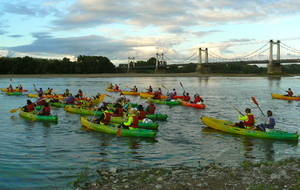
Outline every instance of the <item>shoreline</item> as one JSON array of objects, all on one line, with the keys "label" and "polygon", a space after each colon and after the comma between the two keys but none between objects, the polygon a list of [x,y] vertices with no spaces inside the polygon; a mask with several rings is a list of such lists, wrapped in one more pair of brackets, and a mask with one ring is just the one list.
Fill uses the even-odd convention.
[{"label": "shoreline", "polygon": [[187,73],[154,73],[156,74],[150,73],[106,73],[104,74],[12,74],[0,75],[0,78],[74,78],[72,77],[79,78],[102,78],[129,77],[289,77],[300,76],[300,74],[280,74],[282,75],[276,74],[273,75],[269,74],[232,74],[228,73],[228,74],[224,73],[220,74],[215,74]]}]

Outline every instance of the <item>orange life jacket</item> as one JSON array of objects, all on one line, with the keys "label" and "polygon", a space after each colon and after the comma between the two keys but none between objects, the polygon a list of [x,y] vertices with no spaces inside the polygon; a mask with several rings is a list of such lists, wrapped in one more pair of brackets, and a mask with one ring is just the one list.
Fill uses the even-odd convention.
[{"label": "orange life jacket", "polygon": [[248,121],[244,121],[244,125],[247,126],[251,127],[252,126],[254,125],[254,116],[250,113],[247,114],[248,118]]},{"label": "orange life jacket", "polygon": [[50,107],[43,107],[44,112],[43,115],[45,116],[49,116],[50,114]]},{"label": "orange life jacket", "polygon": [[111,116],[111,113],[107,112],[103,112],[104,116],[103,120],[101,122],[105,124],[109,124]]}]

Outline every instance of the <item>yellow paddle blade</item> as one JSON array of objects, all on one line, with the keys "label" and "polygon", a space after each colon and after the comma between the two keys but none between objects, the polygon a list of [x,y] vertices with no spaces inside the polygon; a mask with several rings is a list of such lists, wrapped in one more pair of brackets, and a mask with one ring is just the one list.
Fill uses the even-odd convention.
[{"label": "yellow paddle blade", "polygon": [[107,94],[101,94],[100,99],[101,103],[103,101],[106,95]]},{"label": "yellow paddle blade", "polygon": [[70,105],[67,105],[64,107],[64,111],[66,111]]},{"label": "yellow paddle blade", "polygon": [[30,121],[36,121],[38,119],[34,118]]},{"label": "yellow paddle blade", "polygon": [[10,113],[14,113],[18,111],[20,109],[18,108],[10,110]]}]

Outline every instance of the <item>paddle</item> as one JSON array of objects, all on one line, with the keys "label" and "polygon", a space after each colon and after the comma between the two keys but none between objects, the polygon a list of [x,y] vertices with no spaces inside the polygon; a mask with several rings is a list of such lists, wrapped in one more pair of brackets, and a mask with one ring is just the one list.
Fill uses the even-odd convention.
[{"label": "paddle", "polygon": [[241,113],[243,112],[241,112],[230,103],[231,106],[239,113],[244,116],[245,115]]},{"label": "paddle", "polygon": [[278,87],[286,92],[287,91],[279,86]]},{"label": "paddle", "polygon": [[184,92],[186,92],[184,87],[183,86],[181,82],[180,83],[181,87],[183,88]]},{"label": "paddle", "polygon": [[162,87],[169,91],[170,90],[163,85],[162,86]]},{"label": "paddle", "polygon": [[264,113],[263,112],[259,106],[257,101],[256,101],[255,97],[251,97],[252,101],[256,104],[259,109],[264,117],[265,117]]},{"label": "paddle", "polygon": [[118,128],[117,133],[117,137],[120,137],[121,136],[121,132],[122,132],[121,128],[122,127]]},{"label": "paddle", "polygon": [[14,113],[18,111],[20,109],[18,108],[10,110],[10,113]]},{"label": "paddle", "polygon": [[[97,109],[95,109],[95,112],[91,120],[90,121],[89,126],[86,128],[90,128],[91,123],[93,120],[97,112]],[[106,95],[107,94],[101,94],[99,100],[100,98],[100,102],[102,102],[104,99]],[[98,92],[98,94],[99,94],[99,93]]]}]

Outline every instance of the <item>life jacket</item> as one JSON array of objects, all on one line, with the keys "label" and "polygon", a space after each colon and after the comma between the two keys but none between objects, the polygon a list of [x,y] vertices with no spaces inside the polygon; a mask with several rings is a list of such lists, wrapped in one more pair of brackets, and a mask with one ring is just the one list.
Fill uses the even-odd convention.
[{"label": "life jacket", "polygon": [[118,112],[118,113],[115,114],[116,117],[120,117],[123,116],[123,109],[121,108],[117,108]]},{"label": "life jacket", "polygon": [[183,101],[187,101],[186,102],[190,101],[190,96],[184,96]]},{"label": "life jacket", "polygon": [[109,124],[111,116],[111,113],[110,113],[106,111],[103,112],[104,116],[103,120],[101,122],[104,124]]},{"label": "life jacket", "polygon": [[246,126],[250,127],[254,125],[254,116],[250,113],[248,113],[247,116],[248,116],[248,120],[243,122],[245,126]]},{"label": "life jacket", "polygon": [[72,96],[68,98],[70,99],[67,101],[67,104],[73,104],[75,102],[75,98]]},{"label": "life jacket", "polygon": [[139,113],[139,120],[144,120],[142,119],[146,118],[146,111],[138,111]]},{"label": "life jacket", "polygon": [[173,93],[173,96],[176,96],[177,94],[177,92],[175,90]]},{"label": "life jacket", "polygon": [[45,116],[49,116],[50,114],[50,107],[43,107],[44,112],[43,115]]},{"label": "life jacket", "polygon": [[44,105],[45,101],[43,98],[39,98],[36,104],[39,105]]},{"label": "life jacket", "polygon": [[154,114],[156,108],[153,104],[149,104],[149,108],[151,108],[146,112],[149,114]]},{"label": "life jacket", "polygon": [[36,106],[32,103],[30,104],[28,104],[27,107],[27,111],[29,112],[34,111],[35,107]]},{"label": "life jacket", "polygon": [[293,92],[291,90],[289,91],[288,92],[288,96],[293,96]]},{"label": "life jacket", "polygon": [[138,124],[139,120],[138,116],[132,115],[133,116],[129,116],[133,118],[133,121],[129,127],[136,128],[138,128]]},{"label": "life jacket", "polygon": [[200,102],[201,101],[201,97],[197,96],[198,97],[195,97],[194,103]]}]

